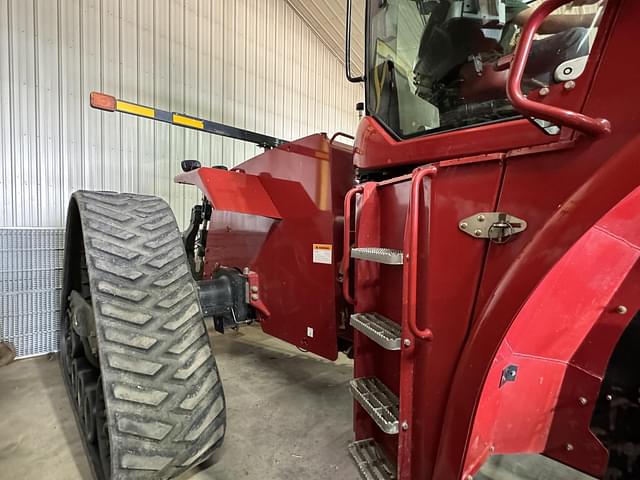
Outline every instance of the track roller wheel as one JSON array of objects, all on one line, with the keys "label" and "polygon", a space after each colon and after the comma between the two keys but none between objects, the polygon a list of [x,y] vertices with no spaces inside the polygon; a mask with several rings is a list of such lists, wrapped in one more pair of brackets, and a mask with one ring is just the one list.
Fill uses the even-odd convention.
[{"label": "track roller wheel", "polygon": [[191,275],[181,236],[170,208],[159,197],[101,192],[76,192],[70,202],[67,220],[61,330],[61,364],[80,430],[96,476],[101,480],[162,480],[176,477],[189,468],[207,459],[223,441],[226,425],[225,399],[205,327],[194,281]]},{"label": "track roller wheel", "polygon": [[93,443],[96,439],[96,417],[97,413],[96,406],[96,397],[97,385],[94,385],[91,390],[86,389],[83,401],[82,417],[85,437],[88,443]]},{"label": "track roller wheel", "polygon": [[79,358],[72,361],[72,384],[75,390],[75,400],[78,407],[82,406],[82,394],[81,396],[82,379],[91,375],[96,376],[94,369],[88,361],[82,358]]}]

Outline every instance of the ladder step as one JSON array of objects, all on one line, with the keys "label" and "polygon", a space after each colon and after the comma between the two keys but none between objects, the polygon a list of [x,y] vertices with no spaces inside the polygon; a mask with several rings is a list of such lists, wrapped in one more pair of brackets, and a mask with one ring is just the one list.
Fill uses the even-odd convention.
[{"label": "ladder step", "polygon": [[399,400],[380,380],[375,377],[365,377],[354,379],[350,381],[350,390],[355,400],[365,409],[380,428],[384,432],[388,434],[397,434],[399,431],[399,423],[398,419],[399,411]]},{"label": "ladder step", "polygon": [[367,247],[361,248],[351,248],[351,257],[356,259],[367,260],[379,263],[391,265],[403,265],[403,252],[399,250],[387,248]]},{"label": "ladder step", "polygon": [[354,328],[362,333],[381,346],[388,350],[400,350],[401,346],[401,329],[400,325],[375,312],[368,313],[357,313],[350,316],[350,323]]},{"label": "ladder step", "polygon": [[355,462],[359,471],[362,480],[395,480],[397,477],[396,470],[373,439],[364,439],[366,440],[356,441],[349,444],[348,449],[350,455]]}]

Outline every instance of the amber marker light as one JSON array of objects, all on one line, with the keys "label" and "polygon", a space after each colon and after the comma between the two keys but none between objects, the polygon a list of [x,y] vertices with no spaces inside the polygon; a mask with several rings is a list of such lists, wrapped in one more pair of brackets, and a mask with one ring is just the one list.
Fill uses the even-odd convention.
[{"label": "amber marker light", "polygon": [[90,92],[90,103],[91,107],[112,112],[116,110],[116,98],[113,96],[98,92]]}]

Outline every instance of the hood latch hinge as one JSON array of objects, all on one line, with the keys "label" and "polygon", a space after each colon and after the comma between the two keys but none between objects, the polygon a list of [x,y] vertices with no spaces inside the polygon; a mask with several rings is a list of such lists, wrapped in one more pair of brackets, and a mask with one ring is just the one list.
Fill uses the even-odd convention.
[{"label": "hood latch hinge", "polygon": [[524,231],[527,227],[527,222],[510,214],[503,212],[481,212],[460,220],[458,225],[459,229],[463,232],[475,238],[482,239],[488,239],[493,242],[500,244],[505,243],[510,240],[513,236]]}]

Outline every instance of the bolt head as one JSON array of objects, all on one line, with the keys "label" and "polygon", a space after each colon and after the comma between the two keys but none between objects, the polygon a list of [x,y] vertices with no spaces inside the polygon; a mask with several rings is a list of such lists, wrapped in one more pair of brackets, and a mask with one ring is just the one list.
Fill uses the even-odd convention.
[{"label": "bolt head", "polygon": [[407,421],[403,421],[401,425],[402,430],[405,431],[409,429],[409,425]]},{"label": "bolt head", "polygon": [[243,274],[248,275],[250,273],[250,269],[248,267],[244,267],[246,268],[243,268]]},{"label": "bolt head", "polygon": [[251,288],[251,292],[256,293],[260,290],[259,289],[258,286],[254,285]]},{"label": "bolt head", "polygon": [[411,340],[409,338],[405,338],[403,341],[403,345],[406,347],[410,347],[411,345]]},{"label": "bolt head", "polygon": [[571,90],[575,88],[576,86],[576,82],[572,80],[570,80],[564,83],[564,89],[567,90]]},{"label": "bolt head", "polygon": [[468,224],[467,222],[463,222],[461,223],[460,224],[460,228],[464,230],[468,228]]},{"label": "bolt head", "polygon": [[482,231],[481,229],[477,229],[474,231],[474,235],[478,237],[480,237],[482,235]]},{"label": "bolt head", "polygon": [[588,401],[586,397],[580,397],[579,400],[579,404],[583,406],[587,405]]},{"label": "bolt head", "polygon": [[259,299],[259,295],[255,293],[254,292],[251,296],[251,299],[255,301],[257,301]]},{"label": "bolt head", "polygon": [[624,305],[620,305],[616,307],[616,312],[619,314],[623,315],[627,313],[628,312],[628,308]]},{"label": "bolt head", "polygon": [[477,221],[481,222],[485,221],[485,216],[483,215],[478,215],[477,217]]},{"label": "bolt head", "polygon": [[574,446],[572,444],[568,443],[566,445],[566,451],[570,452],[574,450]]},{"label": "bolt head", "polygon": [[613,400],[613,396],[611,394],[607,394],[609,395],[605,395],[607,396],[605,397],[607,401],[611,401]]},{"label": "bolt head", "polygon": [[545,96],[549,94],[550,93],[550,89],[548,87],[544,87],[539,90],[539,95],[541,96]]}]

